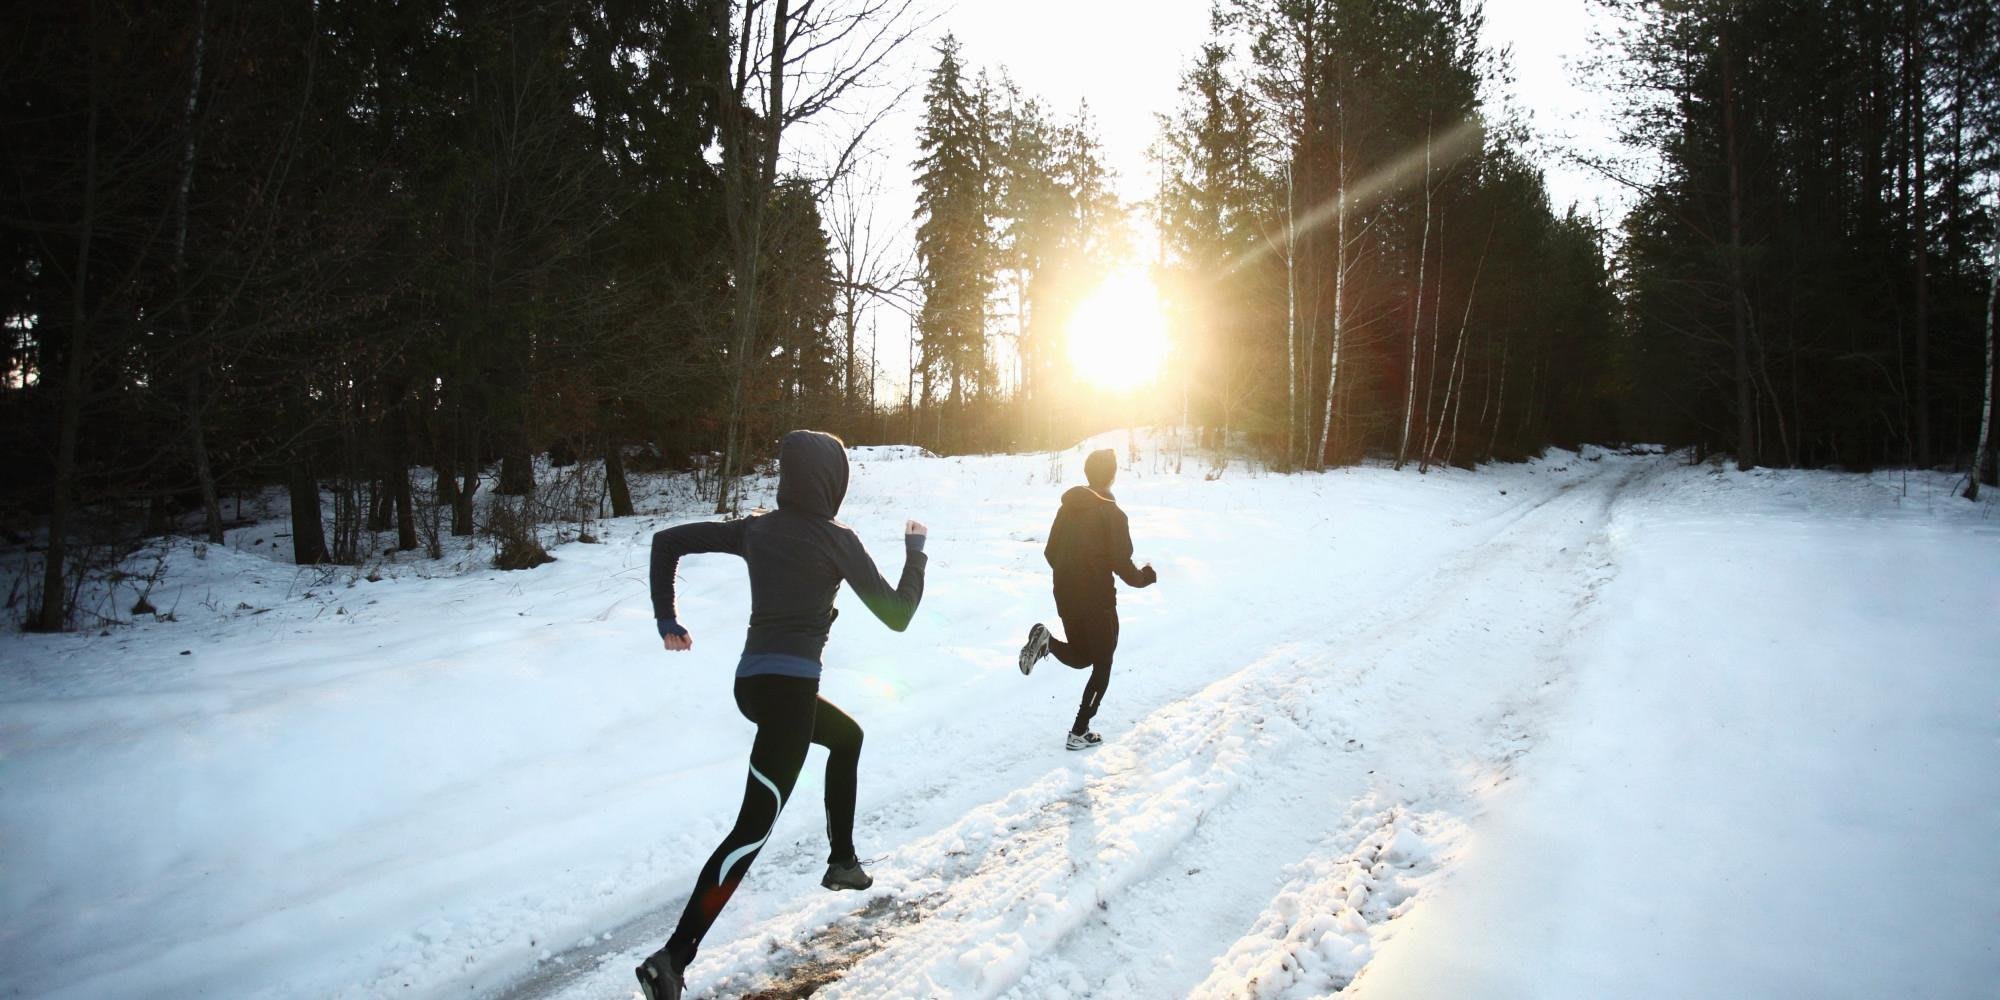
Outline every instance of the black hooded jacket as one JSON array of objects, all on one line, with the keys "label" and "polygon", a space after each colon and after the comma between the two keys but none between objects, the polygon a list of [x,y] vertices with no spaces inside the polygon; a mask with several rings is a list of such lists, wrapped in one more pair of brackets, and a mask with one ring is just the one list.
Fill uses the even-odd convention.
[{"label": "black hooded jacket", "polygon": [[674,584],[678,558],[693,553],[724,552],[740,555],[747,564],[751,587],[751,611],[743,655],[775,654],[819,661],[834,615],[833,603],[840,582],[845,580],[876,616],[896,632],[907,628],[923,593],[926,559],[919,536],[906,536],[906,557],[900,581],[894,588],[883,578],[854,531],[835,519],[848,485],[848,464],[844,446],[829,434],[793,430],[780,442],[778,510],[730,521],[682,524],[654,534],[651,558],[651,591],[656,619],[675,619]]},{"label": "black hooded jacket", "polygon": [[1045,545],[1045,556],[1054,571],[1054,596],[1059,614],[1070,616],[1113,608],[1116,604],[1114,573],[1130,586],[1141,589],[1156,581],[1156,575],[1135,566],[1127,516],[1110,496],[1086,486],[1076,486],[1065,492]]}]

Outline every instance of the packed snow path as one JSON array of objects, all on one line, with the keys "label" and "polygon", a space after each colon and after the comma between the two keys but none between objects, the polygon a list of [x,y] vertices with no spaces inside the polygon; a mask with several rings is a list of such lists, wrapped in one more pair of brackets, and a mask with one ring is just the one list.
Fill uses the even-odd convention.
[{"label": "packed snow path", "polygon": [[[1316,565],[1280,541],[1256,561],[1237,544],[1175,559],[1164,580],[1226,578],[1234,585],[1203,613],[1156,636],[1129,625],[1112,695],[1131,699],[1130,682],[1160,659],[1202,661],[1214,680],[1127,708],[1133,724],[1106,726],[1113,740],[1096,754],[1065,754],[1047,726],[1026,744],[968,750],[956,729],[914,756],[945,763],[937,777],[915,784],[913,800],[929,800],[972,780],[998,793],[936,830],[908,820],[912,802],[898,802],[862,824],[903,842],[876,863],[877,885],[864,899],[826,895],[811,880],[822,847],[808,835],[789,856],[766,855],[759,868],[788,874],[751,879],[789,897],[760,908],[773,916],[717,929],[689,981],[696,994],[788,993],[817,986],[816,996],[1238,996],[1251,980],[1273,989],[1295,981],[1315,995],[1345,986],[1369,957],[1382,922],[1413,903],[1427,876],[1457,842],[1474,794],[1500,780],[1535,734],[1546,693],[1565,671],[1564,650],[1609,571],[1601,538],[1619,494],[1660,463],[1614,457],[1547,468],[1543,480],[1509,490],[1510,502],[1463,526],[1453,545],[1403,570],[1393,584],[1339,579],[1338,560]],[[631,973],[623,947],[593,974],[549,970],[516,987],[513,996],[603,997]],[[661,939],[677,910],[631,927],[636,943]],[[1294,921],[1334,921],[1332,940],[1317,927],[1304,947]],[[1081,679],[1047,659],[1031,681]]]},{"label": "packed snow path", "polygon": [[[857,839],[878,880],[869,893],[824,893],[817,749],[773,838],[690,972],[695,996],[1326,996],[1659,995],[1670,992],[1958,995],[2000,977],[1997,677],[1981,655],[2000,639],[2000,520],[1923,479],[1726,470],[1591,449],[1527,464],[1420,476],[1367,467],[1313,476],[1259,476],[1237,464],[1214,480],[1122,435],[1119,495],[1162,584],[1121,598],[1126,627],[1093,754],[1060,749],[1083,677],[1048,659],[1024,679],[1013,660],[1028,623],[1053,617],[1039,548],[1057,493],[1077,476],[1081,453],[941,460],[861,448],[845,516],[893,573],[902,517],[933,525],[929,593],[909,634],[888,634],[844,593],[823,689],[867,727]],[[683,562],[682,611],[697,651],[671,658],[657,649],[643,592],[649,532],[699,510],[669,499],[666,514],[621,521],[534,572],[302,584],[243,538],[169,567],[207,611],[98,637],[8,637],[0,732],[10,791],[1,804],[0,993],[628,997],[631,966],[666,936],[697,866],[734,815],[750,733],[729,702],[729,674],[746,609],[741,563],[719,556]],[[1849,912],[1861,870],[1918,853],[1941,874],[1910,932],[1884,942]]]}]

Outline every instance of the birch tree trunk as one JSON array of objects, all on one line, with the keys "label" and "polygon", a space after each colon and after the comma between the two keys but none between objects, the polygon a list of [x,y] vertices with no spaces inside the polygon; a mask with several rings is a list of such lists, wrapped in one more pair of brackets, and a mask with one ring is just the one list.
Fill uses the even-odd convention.
[{"label": "birch tree trunk", "polygon": [[1336,264],[1331,347],[1324,419],[1312,465],[1315,470],[1323,469],[1330,441],[1338,382],[1340,355],[1344,332],[1344,291],[1347,273],[1347,162],[1345,158],[1345,103],[1340,110],[1337,147],[1336,234]]},{"label": "birch tree trunk", "polygon": [[1926,97],[1920,13],[1921,3],[1909,0],[1906,7],[1905,87],[1909,108],[1908,133],[1913,176],[1914,211],[1910,216],[1914,230],[1915,271],[1916,407],[1916,462],[1919,467],[1929,467],[1931,462],[1930,396],[1928,371],[1927,224],[1925,113]]},{"label": "birch tree trunk", "polygon": [[1286,245],[1288,389],[1287,426],[1287,453],[1296,460],[1300,437],[1300,406],[1298,398],[1302,378],[1299,363],[1297,312],[1296,239],[1294,195],[1294,174],[1291,163],[1286,164]]},{"label": "birch tree trunk", "polygon": [[[1448,465],[1455,453],[1459,416],[1463,401],[1465,380],[1469,374],[1469,367],[1463,366],[1462,361],[1469,334],[1469,317],[1472,310],[1477,288],[1493,235],[1491,226],[1467,294],[1467,301],[1461,324],[1453,362],[1453,379],[1458,383],[1455,398],[1449,381],[1447,389],[1447,406],[1451,411],[1450,421],[1451,429],[1443,460]],[[1444,430],[1441,421],[1439,431]],[[1435,450],[1435,434],[1432,445]]]},{"label": "birch tree trunk", "polygon": [[1985,394],[1976,449],[1974,455],[1970,479],[1964,495],[1968,500],[1977,500],[1987,458],[1992,447],[1991,432],[1995,400],[1995,320],[1996,298],[2000,298],[2000,232],[1996,232],[1992,271],[1989,281],[1989,296],[1986,320],[1986,361]]},{"label": "birch tree trunk", "polygon": [[1741,192],[1739,154],[1736,138],[1736,124],[1733,65],[1730,52],[1728,27],[1725,23],[1720,35],[1722,62],[1724,128],[1729,194],[1729,272],[1734,340],[1734,369],[1738,416],[1736,457],[1739,470],[1747,471],[1757,466],[1757,447],[1753,419],[1752,388],[1748,357],[1748,305],[1742,266]]},{"label": "birch tree trunk", "polygon": [[1485,453],[1486,460],[1491,461],[1494,457],[1497,440],[1504,414],[1505,390],[1506,389],[1510,342],[1503,328],[1502,337],[1502,352],[1493,420]]},{"label": "birch tree trunk", "polygon": [[1425,153],[1423,234],[1420,246],[1419,269],[1417,275],[1411,328],[1405,412],[1394,470],[1399,471],[1406,464],[1414,409],[1414,387],[1418,353],[1418,338],[1420,330],[1425,268],[1427,263],[1431,208],[1431,126],[1427,116]]}]

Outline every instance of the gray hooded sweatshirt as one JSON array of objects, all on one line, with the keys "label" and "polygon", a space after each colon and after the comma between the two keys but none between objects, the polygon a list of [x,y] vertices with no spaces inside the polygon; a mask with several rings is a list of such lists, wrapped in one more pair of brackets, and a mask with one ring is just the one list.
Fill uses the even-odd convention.
[{"label": "gray hooded sweatshirt", "polygon": [[904,631],[921,600],[926,562],[922,536],[906,535],[906,558],[899,583],[892,588],[878,570],[853,530],[834,519],[848,489],[848,464],[845,448],[837,438],[823,433],[799,430],[788,433],[780,442],[778,510],[733,520],[682,524],[654,534],[651,558],[651,595],[663,636],[677,623],[673,585],[680,556],[708,552],[730,552],[746,560],[751,586],[751,611],[746,641],[736,675],[774,674],[818,678],[822,653],[836,612],[832,602],[844,579],[873,613],[893,630]]}]

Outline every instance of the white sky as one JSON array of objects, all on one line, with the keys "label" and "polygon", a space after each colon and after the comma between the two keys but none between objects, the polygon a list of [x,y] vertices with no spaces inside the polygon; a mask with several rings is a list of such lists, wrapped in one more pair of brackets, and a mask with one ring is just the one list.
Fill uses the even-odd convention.
[{"label": "white sky", "polygon": [[[1149,197],[1154,187],[1145,153],[1157,134],[1156,116],[1175,106],[1180,77],[1209,33],[1210,0],[962,0],[942,8],[933,31],[898,55],[904,67],[892,75],[915,83],[900,109],[879,125],[870,142],[876,153],[867,168],[879,177],[878,221],[891,229],[906,222],[914,208],[913,176],[922,82],[938,59],[931,46],[948,31],[962,43],[961,57],[970,71],[1005,67],[1024,93],[1041,98],[1049,109],[1066,117],[1087,100],[1118,193],[1130,202]],[[1532,152],[1544,168],[1556,210],[1575,202],[1610,226],[1626,204],[1626,193],[1614,183],[1561,159],[1558,150],[1575,147],[1597,154],[1613,152],[1605,97],[1576,82],[1569,65],[1589,52],[1591,17],[1586,0],[1487,0],[1485,47],[1511,49],[1512,104],[1525,112],[1538,141]],[[906,361],[907,319],[880,310],[881,399],[900,398]]]}]

